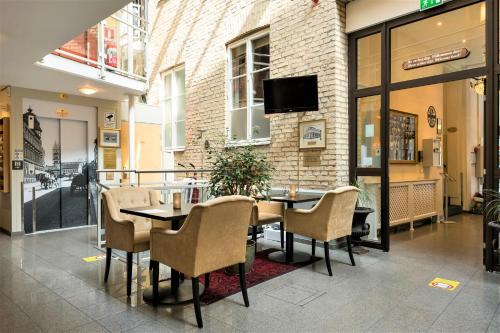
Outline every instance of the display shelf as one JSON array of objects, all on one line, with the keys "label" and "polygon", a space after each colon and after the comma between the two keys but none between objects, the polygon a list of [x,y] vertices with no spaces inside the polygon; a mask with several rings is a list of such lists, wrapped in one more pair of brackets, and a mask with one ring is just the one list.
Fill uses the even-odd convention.
[{"label": "display shelf", "polygon": [[9,148],[9,131],[10,127],[9,118],[0,118],[0,191],[5,193],[9,192],[10,167]]}]

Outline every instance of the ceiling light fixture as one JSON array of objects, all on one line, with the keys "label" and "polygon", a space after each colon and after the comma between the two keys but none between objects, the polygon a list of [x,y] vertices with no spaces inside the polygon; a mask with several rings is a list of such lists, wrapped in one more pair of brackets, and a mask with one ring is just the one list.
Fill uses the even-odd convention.
[{"label": "ceiling light fixture", "polygon": [[465,39],[463,39],[462,42],[464,44],[468,41]]},{"label": "ceiling light fixture", "polygon": [[77,90],[81,93],[87,95],[91,95],[95,94],[98,90],[96,88],[89,86],[83,86],[85,87],[81,87]]},{"label": "ceiling light fixture", "polygon": [[438,25],[439,27],[443,25],[444,24],[440,21],[438,21],[437,23],[437,27]]}]

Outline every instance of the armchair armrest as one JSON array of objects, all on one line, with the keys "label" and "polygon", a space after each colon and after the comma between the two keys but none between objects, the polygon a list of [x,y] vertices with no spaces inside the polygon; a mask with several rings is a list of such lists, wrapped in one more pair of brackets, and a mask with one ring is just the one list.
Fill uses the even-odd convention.
[{"label": "armchair armrest", "polygon": [[322,217],[318,214],[316,210],[312,209],[308,210],[304,209],[287,209],[285,212],[285,228],[287,232],[295,233],[318,240],[323,240],[325,237],[327,229],[327,225],[326,221],[322,221]]},{"label": "armchair armrest", "polygon": [[150,234],[150,247],[151,259],[162,263],[188,275],[192,275],[193,273],[194,258],[195,252],[193,248],[195,242],[192,234],[184,231],[186,229],[182,228],[176,231],[162,228],[152,228]]}]

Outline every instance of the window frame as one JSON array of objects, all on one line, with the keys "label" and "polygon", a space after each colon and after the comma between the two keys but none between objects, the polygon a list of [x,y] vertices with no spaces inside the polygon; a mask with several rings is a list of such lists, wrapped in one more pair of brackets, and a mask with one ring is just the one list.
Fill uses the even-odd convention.
[{"label": "window frame", "polygon": [[[185,134],[186,114],[186,110],[185,106],[186,98],[186,86],[184,83],[184,90],[182,94],[179,94],[177,88],[177,79],[176,73],[184,70],[184,79],[186,76],[184,64],[173,67],[161,73],[161,92],[160,94],[162,118],[162,147],[164,152],[168,152],[185,151],[186,147],[186,144],[182,145],[178,145],[177,139],[178,129],[178,122],[184,122],[184,132]],[[167,100],[170,104],[171,112],[170,118],[171,130],[171,146],[166,146],[166,135],[165,131],[167,122],[166,111],[166,106]],[[175,98],[181,97],[182,95],[184,99],[184,115],[183,120],[179,121],[177,119],[178,105],[174,102]],[[166,96],[165,78],[170,75],[171,79],[170,86],[170,94],[168,98]]]},{"label": "window frame", "polygon": [[[268,70],[270,75],[271,64],[270,59],[268,67],[255,70],[252,49],[252,42],[268,35],[270,44],[270,30],[267,28],[247,36],[227,45],[226,50],[226,85],[225,90],[227,95],[226,102],[226,115],[227,145],[267,145],[271,143],[271,130],[269,127],[269,137],[261,138],[252,138],[253,131],[252,120],[253,109],[259,106],[263,106],[265,102],[253,104],[253,74]],[[245,44],[246,68],[245,72],[246,78],[246,106],[239,108],[233,108],[233,77],[232,72],[233,68],[232,63],[232,50]],[[231,130],[232,112],[246,109],[247,114],[246,129],[246,139],[233,140]],[[242,75],[236,76],[241,78]],[[272,56],[269,53],[269,58]]]}]

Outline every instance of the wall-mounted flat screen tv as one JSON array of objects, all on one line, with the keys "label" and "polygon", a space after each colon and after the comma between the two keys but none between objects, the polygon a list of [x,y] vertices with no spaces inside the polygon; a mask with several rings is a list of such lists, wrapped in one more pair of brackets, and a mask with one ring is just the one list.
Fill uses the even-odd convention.
[{"label": "wall-mounted flat screen tv", "polygon": [[310,111],[318,111],[318,86],[317,75],[305,76],[284,78],[280,78],[264,80],[264,100],[265,114]]}]

